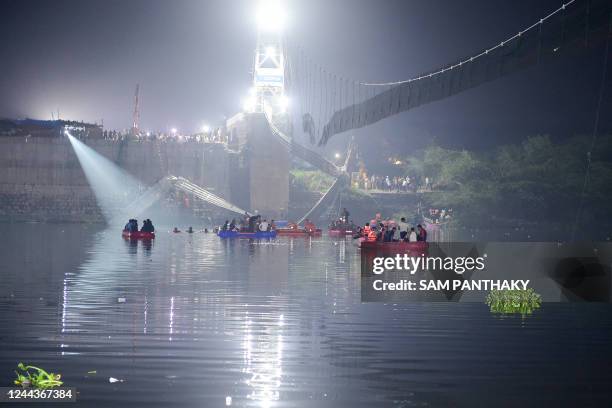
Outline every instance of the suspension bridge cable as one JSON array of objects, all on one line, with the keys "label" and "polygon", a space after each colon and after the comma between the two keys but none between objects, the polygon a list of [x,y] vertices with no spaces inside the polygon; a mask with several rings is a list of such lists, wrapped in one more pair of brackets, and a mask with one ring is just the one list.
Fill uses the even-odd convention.
[{"label": "suspension bridge cable", "polygon": [[537,27],[541,27],[543,23],[562,11],[563,11],[577,0],[569,0],[567,3],[563,3],[560,7],[526,28],[490,48],[486,49],[479,53],[450,66],[445,67],[433,72],[409,79],[392,82],[375,83],[371,82],[362,82],[361,84],[365,86],[389,86],[398,85],[436,76],[456,68],[460,67],[465,64],[472,62],[484,56],[497,49],[502,47],[532,30]]}]

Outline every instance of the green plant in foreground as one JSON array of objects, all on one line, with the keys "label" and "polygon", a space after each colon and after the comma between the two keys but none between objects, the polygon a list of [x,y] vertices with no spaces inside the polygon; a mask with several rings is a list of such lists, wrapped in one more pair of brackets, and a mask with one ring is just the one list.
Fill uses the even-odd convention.
[{"label": "green plant in foreground", "polygon": [[489,306],[492,313],[516,314],[520,314],[523,316],[530,314],[541,306],[541,296],[535,292],[531,287],[525,290],[494,290],[489,293],[486,298],[485,303]]},{"label": "green plant in foreground", "polygon": [[17,379],[14,381],[15,385],[26,388],[31,386],[31,387],[39,389],[47,389],[61,386],[64,383],[60,381],[61,377],[61,374],[48,373],[43,369],[33,366],[27,366],[20,362],[17,369],[21,372],[16,371]]}]

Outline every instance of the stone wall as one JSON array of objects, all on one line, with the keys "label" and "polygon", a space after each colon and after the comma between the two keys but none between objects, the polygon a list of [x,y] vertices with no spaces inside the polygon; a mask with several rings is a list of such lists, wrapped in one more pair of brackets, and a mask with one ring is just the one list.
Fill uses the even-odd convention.
[{"label": "stone wall", "polygon": [[[61,137],[0,137],[0,221],[52,221],[95,222],[102,221],[102,215],[76,156],[67,138]],[[115,141],[100,139],[85,140],[87,145],[117,164],[141,181],[146,186],[151,185],[167,174],[182,176],[203,187],[225,198],[229,197],[229,175],[230,163],[236,159],[221,144],[158,142]]]}]

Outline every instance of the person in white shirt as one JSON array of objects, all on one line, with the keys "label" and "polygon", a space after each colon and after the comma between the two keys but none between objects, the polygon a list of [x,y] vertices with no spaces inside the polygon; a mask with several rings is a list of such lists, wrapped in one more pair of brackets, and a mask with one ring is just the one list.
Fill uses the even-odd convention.
[{"label": "person in white shirt", "polygon": [[411,228],[409,235],[408,241],[411,242],[417,242],[417,235],[414,229],[415,228]]},{"label": "person in white shirt", "polygon": [[400,220],[399,224],[398,222],[398,228],[401,241],[405,239],[407,234],[408,234],[408,227],[409,227],[404,216]]},{"label": "person in white shirt", "polygon": [[264,219],[259,225],[259,230],[263,232],[267,231],[268,229],[268,223],[266,219]]}]

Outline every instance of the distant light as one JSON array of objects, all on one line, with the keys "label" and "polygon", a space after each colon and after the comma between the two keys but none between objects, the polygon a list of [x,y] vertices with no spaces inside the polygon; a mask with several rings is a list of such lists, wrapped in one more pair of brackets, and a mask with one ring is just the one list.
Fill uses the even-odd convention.
[{"label": "distant light", "polygon": [[257,13],[257,20],[259,29],[263,31],[279,32],[283,30],[286,20],[286,16],[280,0],[263,0],[259,5]]},{"label": "distant light", "polygon": [[146,132],[146,136],[148,137],[152,134],[150,132]]},{"label": "distant light", "polygon": [[340,153],[335,153],[335,158],[338,159],[342,156],[341,155]]},{"label": "distant light", "polygon": [[394,164],[398,166],[401,165],[402,165],[402,161],[400,160],[396,160]]},{"label": "distant light", "polygon": [[171,131],[172,134],[176,135],[177,131],[177,130],[176,128],[172,128]]},{"label": "distant light", "polygon": [[210,126],[208,125],[203,125],[202,130],[205,134],[206,133],[210,132]]}]

